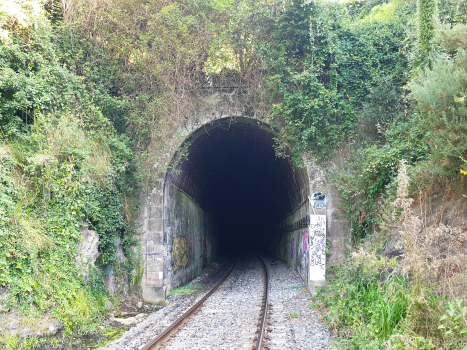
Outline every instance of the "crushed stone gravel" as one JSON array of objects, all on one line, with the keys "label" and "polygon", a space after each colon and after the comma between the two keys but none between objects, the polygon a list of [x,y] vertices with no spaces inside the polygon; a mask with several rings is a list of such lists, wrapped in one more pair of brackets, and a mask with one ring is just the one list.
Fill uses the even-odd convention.
[{"label": "crushed stone gravel", "polygon": [[[168,342],[161,349],[170,350],[189,349],[197,350],[252,349],[256,338],[263,294],[263,275],[260,261],[253,254],[245,254],[238,257],[237,264],[233,272],[212,296],[206,300],[200,311]],[[298,274],[284,261],[274,258],[263,258],[268,268],[270,286],[268,324],[265,335],[266,341],[264,350],[330,350],[334,340],[327,329],[319,321],[319,313],[308,306],[312,297]],[[179,317],[202,297],[228,270],[227,265],[216,269],[211,268],[208,286],[201,293],[174,296],[170,299],[168,306],[150,315],[146,320],[131,328],[120,338],[100,350],[114,350],[119,349],[138,350]],[[190,283],[201,283],[199,278]]]}]

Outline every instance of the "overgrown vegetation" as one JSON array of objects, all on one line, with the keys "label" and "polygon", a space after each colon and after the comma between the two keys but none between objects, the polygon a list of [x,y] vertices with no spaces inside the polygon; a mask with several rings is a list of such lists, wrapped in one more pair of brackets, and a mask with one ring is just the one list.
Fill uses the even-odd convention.
[{"label": "overgrown vegetation", "polygon": [[[467,6],[464,1],[404,0],[301,1],[205,0],[155,1],[132,0],[82,1],[14,0],[0,3],[0,285],[9,296],[1,299],[0,311],[19,310],[24,315],[57,317],[64,323],[67,336],[94,331],[110,297],[102,280],[102,270],[114,272],[123,284],[137,289],[142,277],[134,219],[138,209],[138,195],[157,159],[158,150],[172,145],[175,125],[197,103],[196,90],[234,79],[248,90],[245,110],[257,116],[266,116],[279,134],[276,144],[278,156],[289,156],[288,147],[292,145],[292,157],[300,165],[304,155],[334,169],[333,183],[340,189],[342,204],[350,223],[349,249],[355,251],[347,265],[333,268],[334,277],[315,303],[328,311],[327,321],[350,348],[455,349],[465,347],[466,297],[460,286],[465,286],[464,258],[458,247],[464,236],[460,229],[422,221],[420,231],[408,204],[409,197],[426,198],[435,191],[445,190],[446,196],[465,194],[467,149],[466,129],[467,105]],[[96,231],[100,237],[98,261],[85,278],[85,269],[75,262],[83,226]],[[385,258],[386,243],[402,229],[403,260]],[[121,244],[125,257],[117,256],[116,245]]]},{"label": "overgrown vegetation", "polygon": [[167,297],[168,298],[169,298],[174,295],[185,294],[190,294],[195,293],[200,291],[205,287],[201,284],[197,283],[193,284],[188,284],[184,286],[177,288],[171,290]]},{"label": "overgrown vegetation", "polygon": [[[331,330],[340,335],[343,348],[357,349],[464,349],[467,345],[467,315],[465,288],[465,257],[461,247],[465,240],[463,228],[449,226],[438,220],[427,219],[425,203],[432,194],[441,192],[446,201],[456,192],[458,197],[465,193],[464,160],[467,154],[467,143],[464,138],[467,115],[465,105],[467,67],[465,57],[467,33],[465,3],[439,2],[439,17],[436,2],[419,1],[416,22],[416,32],[408,31],[400,49],[408,59],[405,68],[405,79],[398,82],[387,80],[386,84],[373,87],[359,111],[357,130],[365,131],[344,154],[351,159],[343,165],[347,171],[337,171],[333,181],[341,190],[343,208],[350,221],[351,245],[352,255],[346,263],[332,268],[330,283],[318,293],[313,305],[324,310]],[[413,196],[416,200],[417,210],[412,210]],[[384,109],[383,99],[393,107]],[[389,252],[387,245],[390,240],[392,246]],[[405,28],[412,26],[409,20]]]},{"label": "overgrown vegetation", "polygon": [[419,0],[418,3],[418,18],[419,38],[419,42],[421,49],[426,52],[430,51],[431,47],[431,42],[434,36],[435,29],[436,25],[436,17],[438,12],[436,0]]},{"label": "overgrown vegetation", "polygon": [[[404,40],[412,29],[407,23],[413,11],[411,3],[397,1],[369,4],[365,2],[350,2],[345,5],[335,2],[299,2],[292,3],[278,18],[263,29],[264,33],[259,36],[258,51],[261,55],[263,65],[268,72],[266,80],[274,98],[270,116],[273,124],[280,130],[283,139],[278,142],[279,151],[286,148],[284,142],[292,142],[295,152],[307,151],[315,154],[318,159],[331,155],[344,142],[358,137],[354,127],[363,104],[374,102],[372,108],[391,109],[387,117],[395,118],[401,112],[400,89],[407,81],[407,58],[402,51]],[[380,99],[381,94],[392,93],[391,99]]]},{"label": "overgrown vegetation", "polygon": [[[67,67],[64,60],[67,53],[61,49],[47,13],[39,0],[4,4],[1,9],[2,43],[0,50],[0,287],[7,287],[8,293],[0,306],[2,312],[17,309],[24,315],[39,316],[46,314],[56,318],[64,323],[66,335],[72,336],[86,332],[95,331],[99,317],[110,297],[103,282],[101,269],[92,267],[85,279],[82,265],[77,264],[77,245],[80,241],[82,227],[86,226],[98,233],[100,241],[97,267],[111,266],[121,280],[132,279],[134,271],[139,269],[131,210],[128,204],[136,193],[133,154],[128,137],[118,133],[89,84]],[[127,257],[118,261],[116,253],[117,240],[121,243]]]},{"label": "overgrown vegetation", "polygon": [[325,318],[333,331],[341,336],[344,348],[355,349],[461,349],[467,348],[467,308],[464,303],[466,278],[465,264],[466,258],[460,247],[467,238],[462,228],[454,228],[441,224],[430,226],[412,212],[413,199],[409,197],[409,181],[406,162],[401,160],[397,184],[397,198],[387,205],[393,213],[384,219],[381,225],[385,228],[397,227],[402,229],[399,243],[404,249],[403,260],[389,259],[381,254],[381,240],[388,233],[384,230],[374,235],[372,239],[355,251],[345,265],[332,268],[333,277],[329,285],[321,289],[314,299],[314,307],[322,308],[326,313]]}]

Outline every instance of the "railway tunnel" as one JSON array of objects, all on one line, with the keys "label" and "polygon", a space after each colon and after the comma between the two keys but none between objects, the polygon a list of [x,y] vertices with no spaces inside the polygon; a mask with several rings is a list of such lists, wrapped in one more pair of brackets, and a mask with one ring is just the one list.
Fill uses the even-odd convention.
[{"label": "railway tunnel", "polygon": [[166,278],[170,289],[184,284],[197,277],[208,263],[219,258],[226,252],[257,251],[276,256],[289,262],[305,279],[308,269],[307,262],[302,258],[309,245],[307,230],[309,223],[309,207],[308,203],[309,187],[308,177],[305,169],[296,167],[290,159],[277,157],[274,146],[275,133],[269,126],[250,117],[221,118],[205,125],[189,135],[176,154],[165,177],[163,206],[164,214],[164,243],[167,249]]}]

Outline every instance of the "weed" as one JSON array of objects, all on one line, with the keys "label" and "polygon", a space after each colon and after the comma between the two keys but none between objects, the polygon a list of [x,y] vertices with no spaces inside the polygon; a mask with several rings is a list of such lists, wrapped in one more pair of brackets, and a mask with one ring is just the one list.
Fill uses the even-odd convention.
[{"label": "weed", "polygon": [[171,291],[167,297],[168,298],[174,295],[183,294],[188,294],[195,293],[200,291],[205,287],[201,284],[197,283],[198,284],[190,284],[171,290]]},{"label": "weed", "polygon": [[298,312],[294,311],[290,313],[290,317],[293,318],[299,318],[300,316]]},{"label": "weed", "polygon": [[[467,311],[467,307],[463,306],[462,307],[463,301],[462,299],[458,299],[453,302],[447,302],[446,313],[439,318],[442,324],[438,326],[438,329],[442,330],[444,338],[445,338],[450,346],[455,346],[457,343],[456,339],[464,337],[467,335],[467,322],[466,317]],[[467,349],[467,346],[463,349]]]},{"label": "weed", "polygon": [[46,348],[50,347],[55,348],[60,348],[63,343],[63,339],[53,338],[28,337],[24,338],[17,335],[13,336],[4,335],[0,337],[0,348],[7,350],[27,350],[40,348]]},{"label": "weed", "polygon": [[466,279],[465,263],[467,259],[459,249],[460,243],[467,240],[462,230],[441,224],[429,226],[414,215],[411,208],[412,200],[409,196],[409,180],[406,163],[402,161],[399,166],[399,172],[397,180],[397,198],[391,201],[392,219],[401,229],[401,244],[404,248],[404,256],[399,262],[394,259],[389,260],[380,255],[370,241],[354,252],[347,262],[333,269],[334,277],[314,296],[311,306],[327,310],[324,318],[332,331],[340,336],[343,348],[354,349],[452,349],[467,349],[467,306],[464,302]]}]

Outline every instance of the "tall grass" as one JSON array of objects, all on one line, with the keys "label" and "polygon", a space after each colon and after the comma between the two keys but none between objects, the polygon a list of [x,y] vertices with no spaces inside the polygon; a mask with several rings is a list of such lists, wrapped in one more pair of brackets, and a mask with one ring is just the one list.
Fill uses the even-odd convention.
[{"label": "tall grass", "polygon": [[403,247],[403,255],[398,259],[389,260],[378,254],[378,250],[369,242],[354,252],[346,263],[329,271],[333,276],[328,283],[314,298],[313,306],[322,308],[325,312],[325,319],[329,325],[330,330],[339,335],[344,349],[395,349],[399,350],[418,349],[446,349],[467,350],[467,297],[466,287],[467,283],[467,258],[461,248],[467,239],[462,229],[448,226],[438,223],[430,226],[412,211],[412,201],[408,191],[409,181],[406,162],[402,161],[399,167],[397,198],[389,204],[392,208],[392,220],[397,223],[397,228],[400,232],[400,243]]},{"label": "tall grass", "polygon": [[330,329],[335,333],[346,339],[345,344],[348,348],[357,349],[372,349],[377,344],[381,345],[399,328],[401,323],[406,317],[409,304],[408,298],[409,288],[405,276],[391,275],[381,282],[376,276],[370,276],[365,273],[362,265],[356,265],[354,261],[350,261],[350,268],[341,267],[334,270],[335,276],[329,285],[320,290],[314,298],[313,305],[327,310],[326,320],[329,324]]}]

